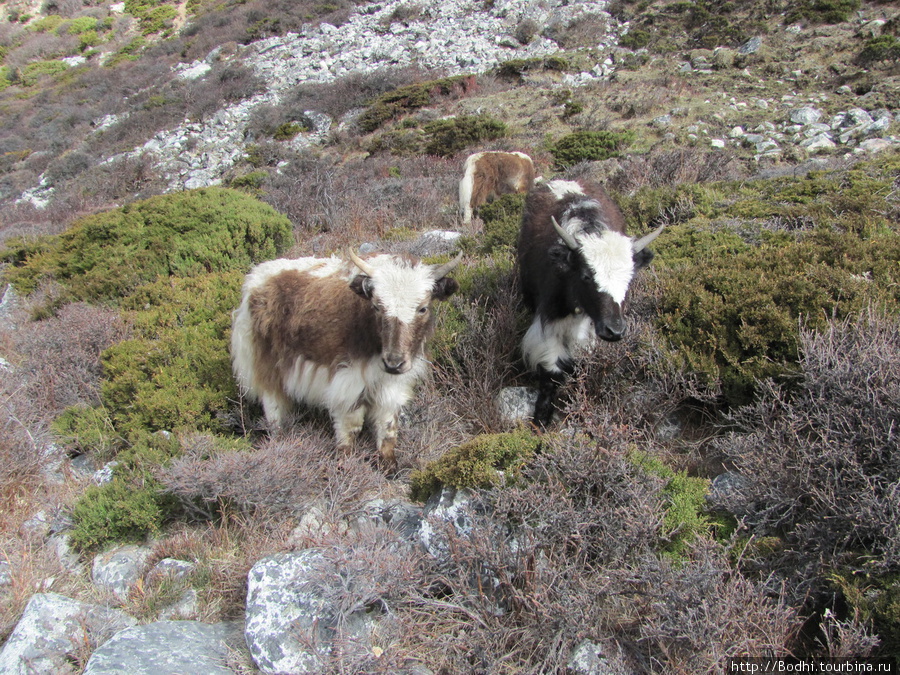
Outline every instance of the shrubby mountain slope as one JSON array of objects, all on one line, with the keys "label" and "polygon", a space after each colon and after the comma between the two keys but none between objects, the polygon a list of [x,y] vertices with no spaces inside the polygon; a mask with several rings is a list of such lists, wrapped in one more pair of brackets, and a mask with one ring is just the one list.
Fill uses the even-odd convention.
[{"label": "shrubby mountain slope", "polygon": [[[201,672],[562,673],[721,672],[729,658],[755,656],[889,657],[898,655],[898,447],[900,255],[900,19],[894,3],[856,0],[632,2],[390,2],[48,0],[0,3],[0,371],[0,670],[12,672]],[[325,417],[305,410],[289,433],[266,434],[259,409],[241,397],[230,370],[227,339],[243,276],[253,263],[279,256],[340,254],[348,245],[366,251],[407,251],[437,262],[461,248],[460,291],[441,309],[430,353],[434,373],[402,416],[397,475],[384,476],[366,434],[352,454],[336,454]],[[519,305],[512,256],[523,198],[509,195],[483,207],[472,225],[460,224],[456,190],[465,156],[486,149],[525,151],[545,176],[603,182],[637,236],[665,223],[653,264],[631,287],[629,337],[585,355],[552,429],[539,435],[508,401],[528,400],[530,381],[517,345],[529,319]]]}]

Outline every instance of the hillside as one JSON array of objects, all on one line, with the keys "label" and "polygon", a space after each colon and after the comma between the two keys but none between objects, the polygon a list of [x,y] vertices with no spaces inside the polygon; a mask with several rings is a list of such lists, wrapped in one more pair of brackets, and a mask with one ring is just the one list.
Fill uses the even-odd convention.
[{"label": "hillside", "polygon": [[[900,446],[900,13],[895,3],[859,0],[608,2],[366,2],[126,0],[122,3],[0,1],[0,272],[0,672],[16,672],[401,673],[720,673],[732,657],[900,657],[900,531]],[[350,453],[336,451],[327,414],[302,410],[290,431],[267,434],[260,406],[241,396],[231,371],[228,339],[243,277],[254,263],[278,257],[343,255],[348,246],[364,252],[410,252],[437,264],[462,249],[455,296],[435,306],[438,327],[428,346],[432,372],[401,416],[397,473],[383,473],[368,432]],[[520,304],[513,257],[523,199],[512,194],[483,207],[472,224],[461,223],[456,192],[465,156],[484,149],[526,151],[544,177],[601,182],[619,206],[634,237],[665,224],[652,263],[631,286],[626,339],[586,353],[563,393],[557,421],[541,433],[508,401],[533,400],[535,381],[522,362],[519,344],[530,318]]]}]

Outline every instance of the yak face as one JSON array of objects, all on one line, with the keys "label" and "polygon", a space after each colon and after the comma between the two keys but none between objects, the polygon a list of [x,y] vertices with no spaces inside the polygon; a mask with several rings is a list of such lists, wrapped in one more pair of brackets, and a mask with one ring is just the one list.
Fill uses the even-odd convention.
[{"label": "yak face", "polygon": [[430,266],[413,259],[400,259],[394,256],[380,256],[364,261],[350,251],[350,259],[362,272],[351,280],[350,287],[357,295],[371,302],[376,329],[380,338],[382,366],[387,373],[397,375],[409,372],[418,357],[423,355],[425,342],[433,330],[432,301],[448,299],[458,288],[457,281],[446,276],[459,262],[459,257],[443,266]]},{"label": "yak face", "polygon": [[648,242],[644,239],[637,241],[623,234],[607,229],[596,232],[585,232],[580,229],[578,219],[567,220],[565,230],[553,221],[562,240],[561,244],[555,245],[548,251],[563,281],[568,311],[575,314],[586,314],[593,323],[596,335],[605,341],[619,341],[624,334],[626,326],[622,307],[631,281],[638,269],[647,265],[652,259],[653,253],[645,248]]}]

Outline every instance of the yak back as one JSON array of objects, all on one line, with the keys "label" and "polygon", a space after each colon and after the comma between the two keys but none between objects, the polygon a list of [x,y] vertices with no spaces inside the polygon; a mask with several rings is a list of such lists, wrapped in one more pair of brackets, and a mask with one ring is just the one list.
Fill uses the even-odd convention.
[{"label": "yak back", "polygon": [[[381,344],[371,303],[360,297],[349,288],[347,279],[343,275],[319,277],[298,270],[285,270],[270,278],[252,292],[249,305],[252,319],[252,332],[255,345],[257,375],[261,380],[278,381],[277,373],[291,367],[298,356],[334,370],[343,363],[370,358],[380,353]],[[268,377],[262,370],[272,370]]]}]

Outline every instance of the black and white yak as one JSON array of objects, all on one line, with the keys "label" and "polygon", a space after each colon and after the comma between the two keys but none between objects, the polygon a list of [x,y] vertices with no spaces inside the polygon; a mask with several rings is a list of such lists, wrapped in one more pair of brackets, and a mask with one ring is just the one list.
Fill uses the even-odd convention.
[{"label": "black and white yak", "polygon": [[505,194],[528,192],[536,181],[533,160],[527,155],[520,152],[510,152],[488,151],[471,155],[465,160],[463,176],[459,184],[459,202],[463,223],[471,223],[475,209],[491,200]]},{"label": "black and white yak", "polygon": [[446,275],[458,264],[460,258],[439,266],[426,265],[414,257],[382,254],[362,259],[350,250],[348,262],[337,257],[286,259],[263,262],[252,269],[244,281],[241,305],[233,314],[231,353],[235,376],[244,393],[261,403],[269,426],[276,429],[290,423],[294,401],[327,409],[331,417],[338,447],[350,447],[366,421],[372,426],[385,469],[396,467],[395,451],[399,410],[413,395],[415,385],[429,370],[423,348],[435,325],[430,303],[450,297],[458,288],[457,282]]},{"label": "black and white yak", "polygon": [[534,318],[522,341],[522,350],[526,365],[538,375],[539,391],[534,413],[534,422],[542,427],[550,423],[554,411],[558,389],[572,372],[578,351],[590,347],[596,337],[606,341],[620,340],[626,329],[623,307],[630,283],[636,272],[651,261],[653,254],[647,247],[662,231],[662,227],[637,240],[626,235],[624,216],[602,188],[564,180],[555,180],[536,186],[526,197],[517,254],[521,288],[526,306],[534,312]]}]

